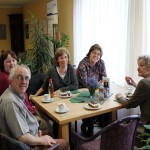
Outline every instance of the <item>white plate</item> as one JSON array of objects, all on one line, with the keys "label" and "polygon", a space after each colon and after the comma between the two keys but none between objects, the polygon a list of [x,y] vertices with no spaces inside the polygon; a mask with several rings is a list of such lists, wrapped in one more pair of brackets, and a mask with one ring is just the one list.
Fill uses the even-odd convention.
[{"label": "white plate", "polygon": [[42,101],[44,103],[49,103],[53,102],[53,99],[49,100],[51,101],[45,101],[43,98]]},{"label": "white plate", "polygon": [[72,97],[72,94],[69,95],[71,96],[61,96],[59,93],[59,97],[62,98],[68,98]]},{"label": "white plate", "polygon": [[102,108],[102,105],[100,104],[98,104],[98,108],[94,108],[90,106],[87,104],[83,106],[85,107],[84,108],[91,110],[96,110]]},{"label": "white plate", "polygon": [[58,108],[58,106],[55,110],[55,112],[60,113],[65,113],[69,111],[69,108],[66,107],[63,111],[60,112]]}]

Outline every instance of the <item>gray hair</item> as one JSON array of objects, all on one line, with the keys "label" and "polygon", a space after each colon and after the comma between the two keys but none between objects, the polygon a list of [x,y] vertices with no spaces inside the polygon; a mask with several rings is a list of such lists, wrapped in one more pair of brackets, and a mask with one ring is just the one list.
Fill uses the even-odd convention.
[{"label": "gray hair", "polygon": [[23,64],[19,65],[18,65],[14,67],[10,70],[9,79],[10,80],[12,80],[14,78],[16,70],[19,68],[24,68],[28,70],[29,76],[29,80],[31,77],[31,72],[28,66],[27,66]]},{"label": "gray hair", "polygon": [[150,69],[150,55],[142,55],[144,56],[139,56],[138,58],[138,62],[140,59],[144,60],[145,63],[149,71]]}]

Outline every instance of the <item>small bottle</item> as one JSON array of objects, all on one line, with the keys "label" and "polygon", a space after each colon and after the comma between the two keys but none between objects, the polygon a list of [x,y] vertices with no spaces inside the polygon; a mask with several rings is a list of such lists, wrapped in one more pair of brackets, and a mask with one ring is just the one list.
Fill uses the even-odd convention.
[{"label": "small bottle", "polygon": [[55,97],[54,96],[54,89],[52,79],[50,77],[49,82],[48,91],[50,95],[51,98]]},{"label": "small bottle", "polygon": [[98,97],[99,101],[103,101],[104,99],[104,91],[103,82],[104,81],[100,80],[100,84]]}]

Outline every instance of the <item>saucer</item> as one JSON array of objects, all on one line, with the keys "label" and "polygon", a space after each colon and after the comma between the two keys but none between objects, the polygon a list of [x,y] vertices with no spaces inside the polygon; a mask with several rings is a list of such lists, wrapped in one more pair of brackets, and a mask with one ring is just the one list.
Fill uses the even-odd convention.
[{"label": "saucer", "polygon": [[99,103],[97,108],[94,108],[90,106],[87,104],[85,104],[84,107],[85,108],[89,110],[95,110],[103,108],[102,107],[101,103],[100,105]]},{"label": "saucer", "polygon": [[44,103],[49,103],[53,102],[53,99],[50,99],[48,102],[46,99],[46,102],[43,98],[42,101]]},{"label": "saucer", "polygon": [[55,112],[60,113],[65,113],[69,111],[69,108],[66,107],[63,111],[59,111],[58,106],[55,110]]},{"label": "saucer", "polygon": [[[61,98],[68,98],[72,97],[72,95],[70,91],[68,91],[64,92],[59,93],[58,97],[59,96]],[[64,94],[66,95],[61,95]]]}]

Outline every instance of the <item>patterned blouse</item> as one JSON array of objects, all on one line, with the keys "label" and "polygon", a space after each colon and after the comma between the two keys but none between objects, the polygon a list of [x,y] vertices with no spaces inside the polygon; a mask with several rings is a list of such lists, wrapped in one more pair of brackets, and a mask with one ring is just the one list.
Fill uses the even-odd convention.
[{"label": "patterned blouse", "polygon": [[87,86],[87,78],[94,76],[99,80],[97,81],[100,81],[104,75],[105,77],[107,76],[106,72],[105,65],[104,61],[101,58],[92,68],[90,65],[89,59],[90,58],[86,57],[82,59],[79,64],[78,67],[77,73],[78,79],[79,84],[81,88],[86,88]]}]

